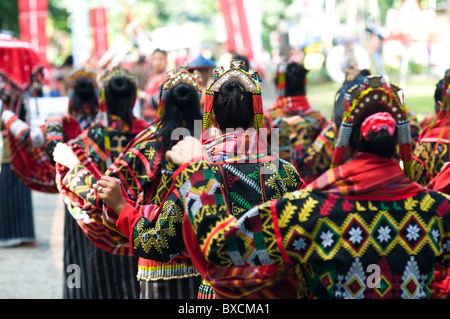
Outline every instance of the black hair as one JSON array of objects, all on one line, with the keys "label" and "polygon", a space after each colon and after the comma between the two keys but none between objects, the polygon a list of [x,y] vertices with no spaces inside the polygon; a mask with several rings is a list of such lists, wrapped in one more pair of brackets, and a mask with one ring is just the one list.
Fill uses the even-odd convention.
[{"label": "black hair", "polygon": [[63,67],[68,67],[73,66],[74,60],[72,55],[70,55],[66,57],[62,65],[60,66]]},{"label": "black hair", "polygon": [[221,86],[220,91],[215,93],[215,96],[213,106],[214,115],[220,130],[224,131],[228,128],[233,129],[239,128],[246,129],[252,126],[254,115],[252,93],[244,91],[244,87],[240,82],[231,80],[226,82]]},{"label": "black hair", "polygon": [[285,96],[297,96],[306,94],[306,87],[305,83],[306,75],[308,71],[303,65],[293,62],[287,64],[285,76],[286,76],[285,83]]},{"label": "black hair", "polygon": [[132,111],[136,96],[136,88],[135,84],[130,81],[127,77],[123,76],[114,77],[110,80],[105,88],[105,99],[107,111],[109,114],[113,114],[119,117],[127,124],[131,126],[132,124],[132,118],[133,114]]},{"label": "black hair", "polygon": [[363,121],[369,116],[378,112],[389,112],[392,116],[392,113],[387,106],[379,104],[375,106],[355,119],[352,132],[349,143],[349,148],[352,154],[355,150],[371,153],[386,158],[391,158],[396,157],[397,153],[398,134],[396,129],[392,137],[386,130],[380,130],[377,134],[371,129],[368,134],[368,141],[362,137],[360,132]]},{"label": "black hair", "polygon": [[90,109],[90,114],[94,116],[97,112],[99,104],[98,96],[93,85],[92,81],[86,78],[79,78],[76,82],[74,88],[74,93],[71,99],[70,110],[68,111],[82,114],[86,113],[82,105],[89,105]]},{"label": "black hair", "polygon": [[440,101],[441,103],[443,100],[443,93],[444,83],[444,79],[441,79],[436,85],[434,95],[434,99],[436,103]]},{"label": "black hair", "polygon": [[355,85],[362,83],[366,76],[370,75],[370,72],[366,70],[362,70],[353,80],[349,81],[346,80],[336,93],[335,97],[335,101],[333,110],[332,119],[335,124],[338,129],[343,121],[345,94],[349,89]]},{"label": "black hair", "polygon": [[162,146],[164,151],[169,149],[178,141],[172,140],[172,134],[175,129],[180,127],[184,127],[189,130],[192,137],[194,134],[194,124],[195,120],[202,120],[202,115],[200,109],[200,98],[198,93],[189,85],[182,83],[180,83],[170,90],[165,100],[163,113],[160,119],[155,122],[159,125],[158,129],[155,134],[158,139],[154,147],[158,149]]},{"label": "black hair", "polygon": [[156,49],[152,52],[152,56],[156,53],[160,52],[161,53],[165,56],[167,56],[167,51],[157,48],[158,49]]}]

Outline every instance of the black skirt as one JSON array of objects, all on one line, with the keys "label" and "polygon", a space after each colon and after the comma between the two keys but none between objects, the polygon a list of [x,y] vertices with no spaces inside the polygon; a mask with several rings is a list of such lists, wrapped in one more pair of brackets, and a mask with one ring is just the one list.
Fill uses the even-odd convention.
[{"label": "black skirt", "polygon": [[76,221],[70,214],[66,206],[65,209],[64,250],[64,282],[63,299],[138,299],[140,290],[139,283],[136,278],[138,257],[133,256],[119,256],[108,253],[95,246],[86,236],[78,225]]},{"label": "black skirt", "polygon": [[25,243],[31,243],[36,241],[34,228],[33,211],[31,190],[26,185],[21,182],[11,169],[10,164],[1,164],[0,179],[0,247],[10,247]]}]

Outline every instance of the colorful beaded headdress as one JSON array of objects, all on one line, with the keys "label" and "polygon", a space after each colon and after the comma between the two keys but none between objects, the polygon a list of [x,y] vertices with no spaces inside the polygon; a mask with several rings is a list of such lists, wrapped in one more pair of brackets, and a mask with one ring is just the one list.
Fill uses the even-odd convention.
[{"label": "colorful beaded headdress", "polygon": [[137,75],[133,72],[129,70],[124,68],[120,68],[119,66],[114,66],[111,70],[107,70],[100,76],[99,81],[101,85],[102,89],[102,98],[104,101],[104,91],[105,89],[108,85],[111,80],[116,77],[126,77],[134,86],[137,93],[138,86],[138,82]]},{"label": "colorful beaded headdress", "polygon": [[344,93],[344,109],[343,120],[339,130],[336,146],[331,167],[335,167],[343,163],[346,153],[354,124],[359,117],[370,112],[387,112],[391,113],[395,120],[398,134],[400,158],[403,162],[403,166],[405,171],[408,176],[412,176],[412,163],[410,123],[407,115],[407,111],[399,94],[400,88],[393,84],[387,83],[384,77],[380,76],[370,75],[365,78],[361,84],[356,84]]},{"label": "colorful beaded headdress", "polygon": [[99,91],[99,86],[97,80],[97,75],[94,70],[91,69],[86,67],[81,67],[74,70],[69,74],[68,79],[68,96],[70,100],[73,96],[74,90],[75,85],[80,78],[85,78],[89,80],[92,84],[96,93],[99,94],[98,89]]},{"label": "colorful beaded headdress", "polygon": [[157,119],[161,117],[163,113],[164,109],[165,102],[170,90],[179,84],[182,83],[186,84],[192,87],[199,95],[199,99],[201,99],[202,91],[202,79],[201,75],[199,71],[195,70],[192,73],[188,71],[188,65],[182,65],[177,73],[173,70],[168,72],[165,82],[162,87],[162,93],[157,115]]},{"label": "colorful beaded headdress", "polygon": [[245,62],[238,59],[236,59],[231,61],[229,70],[225,71],[222,66],[215,68],[213,72],[213,82],[205,92],[205,96],[203,120],[203,129],[204,131],[212,127],[212,110],[215,94],[219,92],[222,85],[228,81],[235,81],[240,82],[243,86],[245,91],[252,93],[254,116],[253,127],[258,130],[263,128],[263,106],[260,88],[258,82],[262,82],[258,71],[251,66],[248,72],[243,69],[245,66]]}]

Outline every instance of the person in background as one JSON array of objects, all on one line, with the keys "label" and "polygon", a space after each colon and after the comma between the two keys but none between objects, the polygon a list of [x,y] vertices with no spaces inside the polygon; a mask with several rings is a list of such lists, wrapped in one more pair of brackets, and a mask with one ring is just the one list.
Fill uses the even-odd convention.
[{"label": "person in background", "polygon": [[420,122],[420,125],[422,129],[434,121],[435,117],[438,115],[440,110],[442,106],[443,96],[443,83],[444,79],[441,79],[436,83],[434,95],[434,112],[428,116]]},{"label": "person in background", "polygon": [[[414,161],[413,166],[414,175],[413,180],[424,186],[425,186],[438,174],[445,163],[449,161],[449,149],[450,105],[450,101],[447,90],[450,82],[450,70],[447,70],[443,79],[442,90],[442,103],[437,102],[436,105],[440,105],[440,109],[434,120],[424,127],[419,135],[417,144],[413,152]],[[438,84],[437,89],[441,86]]]},{"label": "person in background", "polygon": [[[279,151],[280,157],[296,165],[299,160],[303,157],[306,150],[312,143],[328,122],[320,112],[313,109],[308,100],[306,95],[307,91],[307,82],[306,77],[308,70],[303,65],[293,62],[279,65],[275,81],[276,81],[278,91],[276,101],[266,112],[272,120],[273,127],[279,129]],[[306,184],[311,181],[305,180]]]},{"label": "person in background", "polygon": [[3,87],[1,93],[2,107],[7,108],[1,113],[2,117],[0,121],[1,134],[0,149],[0,191],[1,195],[0,204],[0,247],[30,247],[38,245],[36,238],[34,226],[33,207],[31,190],[21,180],[15,173],[12,166],[12,162],[15,154],[14,150],[11,150],[10,145],[15,142],[10,142],[11,135],[9,132],[9,119],[13,117],[20,120],[21,123],[26,123],[26,110],[24,101],[18,101],[18,105],[17,114],[9,109],[16,106],[13,96],[13,89],[9,92],[8,87]]},{"label": "person in background", "polygon": [[160,49],[156,49],[152,54],[150,58],[150,70],[151,72],[146,82],[145,87],[145,95],[146,95],[143,107],[142,108],[142,118],[149,122],[153,122],[157,117],[157,112],[159,105],[161,87],[164,83],[166,78],[167,58],[167,52]]},{"label": "person in background", "polygon": [[[213,80],[212,76],[213,72],[213,70],[216,66],[214,60],[209,59],[205,58],[202,54],[200,54],[194,59],[188,63],[189,71],[192,72],[196,70],[201,73],[202,82],[202,86],[205,88],[209,87]],[[203,91],[202,97],[200,103],[201,107],[204,107],[203,106],[205,94]]]},{"label": "person in background", "polygon": [[70,55],[68,56],[67,56],[63,63],[60,67],[59,70],[60,74],[60,78],[62,81],[62,86],[61,84],[59,88],[60,90],[60,96],[66,96],[68,95],[69,83],[69,77],[70,73],[74,70],[73,57],[74,56]]}]

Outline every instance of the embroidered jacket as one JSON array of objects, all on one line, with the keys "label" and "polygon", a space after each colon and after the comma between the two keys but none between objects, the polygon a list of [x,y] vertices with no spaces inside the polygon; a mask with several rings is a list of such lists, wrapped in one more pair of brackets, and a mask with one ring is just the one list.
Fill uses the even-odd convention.
[{"label": "embroidered jacket", "polygon": [[438,175],[443,165],[450,160],[449,152],[448,148],[449,144],[448,140],[427,139],[425,138],[417,143],[413,156],[413,180],[417,181],[421,185],[425,186],[437,175]]},{"label": "embroidered jacket", "polygon": [[[303,185],[301,178],[291,164],[281,159],[259,153],[262,157],[259,161],[255,156],[255,145],[247,142],[253,140],[246,134],[237,134],[233,133],[226,136],[216,138],[205,145],[208,156],[215,161],[212,167],[214,174],[226,191],[226,200],[230,208],[230,213],[239,217],[243,212],[262,202],[276,198],[280,198],[284,193],[298,189]],[[137,206],[130,202],[121,213],[117,221],[117,225],[120,231],[130,238],[130,245],[133,249],[134,254],[148,259],[166,262],[179,257],[186,257],[184,244],[181,231],[183,215],[177,195],[171,191],[160,207],[154,206]],[[231,153],[238,156],[230,156]],[[223,137],[224,144],[221,143]]]},{"label": "embroidered jacket", "polygon": [[438,264],[448,266],[450,259],[450,205],[448,198],[437,192],[423,190],[418,192],[402,194],[401,187],[395,197],[388,194],[371,197],[341,196],[333,192],[305,189],[286,194],[281,200],[274,200],[255,207],[248,211],[239,219],[229,215],[224,193],[211,170],[211,165],[203,160],[183,166],[176,172],[175,183],[186,212],[183,225],[185,241],[191,245],[198,243],[201,252],[209,262],[226,267],[293,263],[302,265],[310,292],[309,297],[322,298],[430,298],[433,292],[434,273]]},{"label": "embroidered jacket", "polygon": [[266,112],[272,120],[274,128],[279,128],[278,136],[279,138],[278,144],[279,148],[278,152],[281,158],[294,163],[303,156],[303,154],[312,143],[328,122],[324,116],[317,111],[313,110],[305,96],[294,96],[290,97],[278,96],[273,106]]},{"label": "embroidered jacket", "polygon": [[106,161],[109,152],[112,159],[116,158],[133,138],[148,125],[145,121],[135,118],[130,128],[118,118],[114,116],[110,116],[109,121],[109,126],[105,127],[101,122],[94,122],[75,139],[69,142],[81,162],[71,170],[59,164],[56,164],[56,182],[59,190],[70,212],[89,239],[100,248],[111,253],[121,255],[127,255],[131,254],[130,250],[125,246],[123,246],[123,240],[118,236],[113,236],[109,235],[103,225],[101,212],[96,211],[90,203],[84,199],[92,197],[92,192],[97,189],[90,186],[96,185],[96,178],[99,179],[106,170],[107,166]]},{"label": "embroidered jacket", "polygon": [[313,142],[303,153],[297,153],[292,162],[302,177],[306,184],[308,184],[314,180],[324,172],[330,168],[333,156],[336,139],[336,134],[334,128],[334,122],[329,122]]}]

